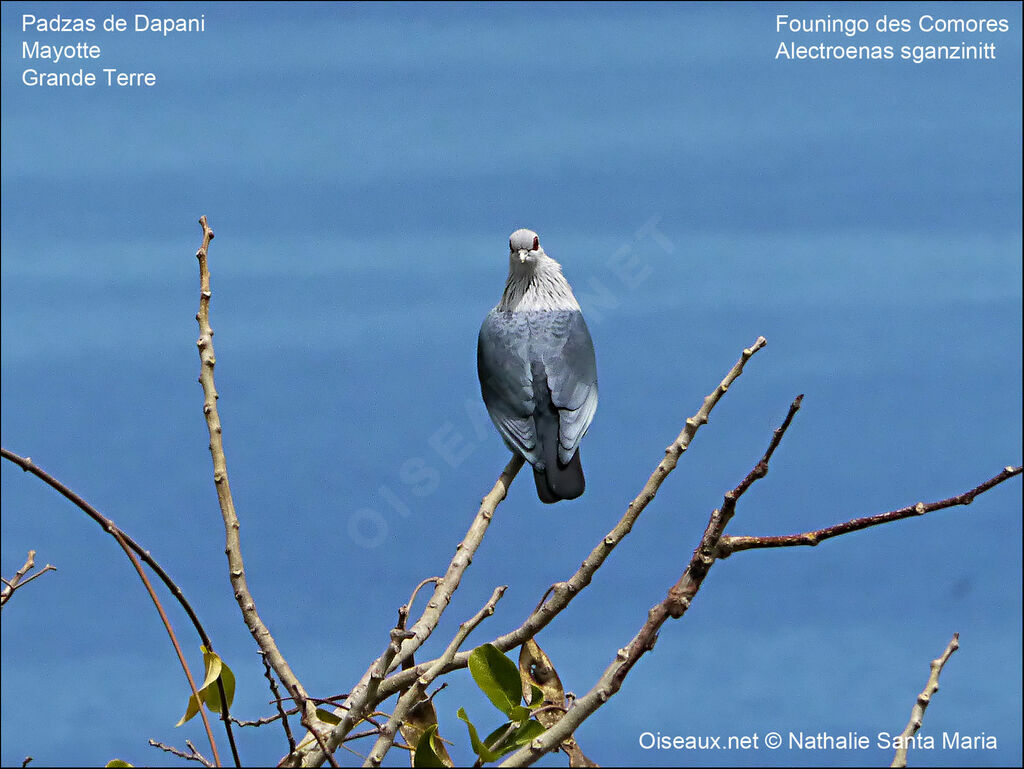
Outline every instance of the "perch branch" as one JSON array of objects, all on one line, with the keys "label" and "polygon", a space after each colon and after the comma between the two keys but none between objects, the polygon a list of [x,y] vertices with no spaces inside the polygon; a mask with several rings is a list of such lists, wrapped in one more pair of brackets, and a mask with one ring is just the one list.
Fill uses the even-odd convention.
[{"label": "perch branch", "polygon": [[403,643],[400,652],[389,668],[395,669],[418,649],[435,628],[450,601],[484,536],[498,505],[505,499],[509,487],[524,463],[523,458],[516,453],[508,463],[492,490],[483,498],[479,511],[466,535],[457,547],[456,552],[444,576],[435,583],[435,589],[418,621],[410,629],[412,636]]},{"label": "perch branch", "polygon": [[942,669],[950,657],[959,647],[959,634],[955,633],[941,656],[930,663],[930,674],[925,688],[918,696],[912,711],[910,720],[897,741],[899,746],[890,767],[905,768],[909,742],[922,726],[924,713],[930,702],[931,698],[939,688],[938,682]]},{"label": "perch branch", "polygon": [[[399,690],[389,687],[389,694],[382,695],[379,686],[384,674],[413,654],[434,629],[480,544],[498,505],[505,499],[509,487],[525,462],[521,456],[513,455],[491,490],[483,499],[477,514],[464,538],[456,547],[456,552],[444,576],[436,582],[434,591],[421,617],[408,632],[408,637],[398,652],[393,639],[383,654],[374,661],[350,694],[343,707],[344,713],[335,712],[342,720],[331,729],[327,742],[328,751],[337,749],[345,737],[378,703]],[[307,737],[284,765],[291,765],[291,759],[304,766],[317,766],[325,759]],[[417,674],[408,677],[407,687],[429,668],[429,664],[408,670],[418,670]]]},{"label": "perch branch", "polygon": [[979,495],[1022,472],[1022,467],[1007,466],[999,473],[973,489],[956,496],[927,504],[921,502],[892,511],[871,516],[857,518],[819,530],[784,536],[723,536],[718,545],[717,557],[724,558],[736,552],[749,549],[800,546],[814,546],[827,539],[874,526],[925,514],[946,508],[969,504]]},{"label": "perch branch", "polygon": [[[654,498],[664,480],[676,466],[681,456],[688,448],[698,429],[708,422],[710,413],[735,380],[742,374],[746,362],[768,343],[760,336],[751,347],[743,350],[740,358],[712,393],[705,397],[701,408],[685,422],[684,428],[665,452],[665,456],[650,476],[640,493],[628,506],[620,521],[593,549],[576,572],[567,581],[555,584],[549,589],[550,599],[544,602],[516,629],[491,641],[500,651],[507,652],[533,637],[567,607],[574,597],[590,583],[594,575],[615,548],[629,533],[642,512]],[[414,679],[424,673],[435,661],[427,661],[417,666],[393,675],[382,684],[378,695],[387,697],[409,686]],[[465,667],[468,663],[469,653],[463,652],[456,655],[444,672]]]},{"label": "perch branch", "polygon": [[[579,569],[567,582],[554,586],[552,599],[536,609],[519,628],[491,642],[504,653],[531,638],[569,604],[575,595],[586,586],[614,548],[629,532],[642,511],[654,497],[666,477],[675,467],[700,427],[708,422],[710,413],[731,385],[742,374],[746,361],[767,344],[763,336],[758,338],[750,348],[744,349],[740,358],[713,392],[707,396],[698,412],[686,421],[683,430],[666,450],[664,457],[614,529],[597,545]],[[503,500],[512,481],[523,465],[523,459],[517,455],[511,460],[491,491],[484,499],[479,512],[466,536],[460,544],[444,578],[439,582],[425,612],[413,630],[432,630],[477,548],[496,507]],[[360,721],[361,714],[393,694],[406,689],[435,665],[439,660],[428,661],[394,674],[382,682],[373,698],[368,697],[373,672],[380,669],[381,658],[377,658],[346,701],[350,710],[342,715],[342,721],[332,729],[328,744],[332,749]],[[293,757],[304,766],[318,766],[323,760],[307,738]],[[470,653],[461,652],[442,668],[442,673],[466,667]],[[417,636],[407,641],[401,652],[410,654],[423,642]],[[388,666],[392,670],[400,663],[396,661]]]}]

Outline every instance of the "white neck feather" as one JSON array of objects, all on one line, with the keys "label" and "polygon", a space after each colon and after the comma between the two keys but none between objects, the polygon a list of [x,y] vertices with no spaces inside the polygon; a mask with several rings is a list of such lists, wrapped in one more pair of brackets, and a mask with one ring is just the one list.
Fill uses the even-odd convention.
[{"label": "white neck feather", "polygon": [[515,253],[510,256],[510,268],[504,292],[497,308],[500,311],[540,311],[581,310],[567,281],[563,275],[559,263],[541,251],[534,262],[523,263]]}]

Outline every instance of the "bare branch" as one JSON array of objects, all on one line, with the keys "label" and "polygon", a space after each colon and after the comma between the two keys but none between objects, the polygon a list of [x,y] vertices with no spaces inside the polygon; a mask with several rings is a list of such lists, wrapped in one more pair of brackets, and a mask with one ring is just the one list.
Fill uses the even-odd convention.
[{"label": "bare branch", "polygon": [[[640,514],[655,496],[662,482],[675,467],[700,427],[706,423],[712,410],[734,381],[740,376],[747,361],[768,343],[760,336],[750,348],[743,350],[741,357],[711,394],[707,396],[698,412],[687,420],[681,433],[665,451],[665,456],[615,528],[598,544],[569,581],[553,587],[554,597],[535,611],[519,628],[491,642],[502,651],[507,651],[532,637],[568,605],[576,594],[587,585],[619,541],[627,535]],[[457,547],[455,555],[444,578],[436,585],[435,592],[421,618],[412,629],[417,634],[403,645],[400,658],[388,661],[387,669],[392,670],[416,650],[434,628],[478,546],[496,507],[503,500],[512,481],[523,465],[523,459],[516,454],[508,464],[492,490],[484,499],[467,535]],[[407,688],[439,660],[432,660],[391,675],[376,688],[372,681],[388,654],[387,650],[370,666],[346,702],[350,709],[332,730],[327,745],[333,749],[358,722],[362,714],[384,699]],[[323,761],[307,737],[300,745],[298,753],[286,760],[286,766],[295,761],[304,766],[317,766]],[[460,652],[445,666],[442,673],[467,666],[469,652]]]},{"label": "bare branch", "polygon": [[26,579],[25,576],[34,568],[36,551],[30,550],[25,561],[23,566],[18,570],[10,580],[1,577],[4,586],[0,594],[0,608],[4,605],[14,593],[18,589],[49,571],[57,571],[55,566],[48,564],[39,571]]},{"label": "bare branch", "polygon": [[278,716],[281,720],[288,744],[290,753],[294,751],[296,747],[296,743],[291,731],[289,721],[281,699],[280,692],[278,688],[271,668],[264,653],[259,651],[264,668],[264,674],[268,681],[278,713]]},{"label": "bare branch", "polygon": [[922,726],[924,713],[930,702],[931,698],[939,689],[938,682],[942,669],[950,657],[959,647],[959,634],[955,633],[941,656],[930,663],[930,674],[925,688],[918,696],[912,711],[910,720],[900,736],[896,739],[898,747],[891,766],[900,768],[905,767],[909,743],[911,739]]},{"label": "bare branch", "polygon": [[[282,718],[282,713],[277,713],[273,715],[250,720],[240,719],[232,715],[232,722],[239,727],[259,727],[276,722]],[[289,715],[295,715],[299,713],[299,708],[294,707],[284,711]]]},{"label": "bare branch", "polygon": [[999,473],[978,486],[962,494],[932,503],[918,503],[892,511],[871,516],[857,518],[819,530],[784,536],[723,536],[718,545],[717,557],[724,558],[738,551],[759,548],[805,546],[814,546],[827,539],[874,526],[921,515],[954,506],[971,504],[974,498],[1022,472],[1022,467],[1007,466]]},{"label": "bare branch", "polygon": [[442,578],[435,576],[426,578],[419,583],[413,590],[407,603],[400,608],[400,621],[397,626],[403,630],[405,627],[405,622],[410,612],[416,598],[420,590],[428,584],[436,584],[440,582]]},{"label": "bare branch", "polygon": [[[434,592],[419,620],[408,632],[409,637],[397,653],[393,639],[383,654],[375,660],[351,692],[345,704],[348,712],[335,714],[341,716],[341,721],[331,729],[327,744],[330,750],[336,749],[347,735],[379,702],[397,692],[397,688],[389,687],[387,695],[382,695],[378,687],[384,674],[412,655],[435,628],[482,540],[497,507],[505,499],[509,487],[524,463],[522,456],[513,455],[491,490],[483,499],[477,514],[464,538],[456,547],[456,552],[444,576],[436,583]],[[304,766],[318,766],[326,757],[319,754],[307,735],[300,744],[298,752],[284,760],[283,765],[291,766],[293,761]],[[429,663],[402,672],[419,671],[414,675],[408,676],[404,689],[431,667]]]},{"label": "bare branch", "polygon": [[501,766],[528,766],[550,751],[558,749],[562,742],[571,735],[583,721],[619,691],[628,673],[644,654],[653,649],[661,626],[670,618],[679,618],[686,612],[714,562],[717,543],[734,513],[737,501],[756,481],[767,474],[770,459],[801,405],[803,395],[794,399],[784,422],[775,432],[768,448],[762,458],[735,488],[725,494],[722,506],[711,514],[706,530],[685,571],[679,580],[668,592],[666,598],[649,611],[647,620],[627,646],[617,652],[615,658],[589,692],[575,701],[564,717],[532,742],[510,755]]},{"label": "bare branch", "polygon": [[[760,336],[751,347],[743,350],[740,358],[713,392],[704,398],[701,408],[687,420],[681,433],[665,451],[665,457],[654,470],[640,493],[629,505],[619,522],[593,549],[576,572],[566,581],[553,585],[545,595],[551,594],[551,599],[541,604],[518,628],[489,642],[503,652],[507,652],[533,637],[567,607],[577,594],[586,587],[614,549],[629,533],[642,512],[654,498],[661,485],[676,466],[681,456],[688,448],[698,429],[707,422],[711,412],[731,385],[742,373],[746,362],[768,343]],[[428,661],[391,676],[380,687],[379,696],[385,698],[409,686],[416,677],[423,674],[435,661]],[[470,653],[463,652],[456,655],[444,672],[466,667]]]},{"label": "bare branch", "polygon": [[25,561],[22,567],[18,569],[10,581],[5,578],[3,580],[5,588],[2,592],[3,601],[6,601],[8,596],[12,593],[14,589],[21,580],[35,565],[35,560],[36,550],[29,550]]},{"label": "bare branch", "polygon": [[[669,591],[665,599],[650,610],[647,621],[627,647],[619,651],[596,685],[569,710],[566,716],[544,734],[506,759],[502,766],[523,766],[531,764],[545,753],[557,748],[560,741],[573,732],[579,724],[619,690],[626,675],[643,654],[653,649],[659,629],[669,617],[679,618],[686,612],[711,567],[722,550],[722,543],[728,539],[748,540],[754,538],[726,538],[723,533],[734,514],[737,501],[754,482],[767,474],[769,461],[802,402],[802,395],[795,399],[782,426],[777,429],[766,453],[736,488],[726,494],[721,508],[713,512],[701,541],[682,577]],[[1022,468],[1006,467],[1002,473],[964,494],[929,505],[922,504],[867,519],[859,519],[829,530],[831,536],[909,516],[959,504],[969,504],[975,496],[1020,473]],[[813,544],[809,542],[791,541],[784,544]]]},{"label": "bare branch", "polygon": [[45,573],[51,571],[55,571],[58,569],[51,564],[46,564],[40,571],[17,583],[9,582],[6,580],[3,581],[15,589],[22,587],[32,581],[41,576]]},{"label": "bare branch", "polygon": [[211,297],[210,274],[208,266],[208,247],[214,235],[205,215],[198,220],[203,232],[202,243],[196,254],[199,264],[201,294],[196,319],[201,333],[197,342],[201,363],[199,380],[204,392],[204,412],[210,438],[209,447],[213,463],[216,492],[225,527],[226,543],[225,551],[228,558],[230,579],[235,597],[249,631],[278,677],[303,711],[302,721],[318,735],[317,721],[314,704],[308,701],[308,694],[280,651],[270,632],[258,614],[254,599],[248,587],[241,550],[240,525],[231,494],[222,435],[222,428],[217,408],[218,395],[214,379],[215,353],[212,339],[214,333],[209,321],[209,306]]},{"label": "bare branch", "polygon": [[495,605],[507,589],[507,586],[499,586],[493,592],[486,604],[470,619],[460,624],[459,628],[443,654],[400,698],[390,719],[380,730],[380,735],[367,758],[363,766],[379,766],[394,741],[400,726],[412,708],[425,698],[427,688],[437,677],[454,656],[468,635],[487,617],[493,614]]},{"label": "bare branch", "polygon": [[413,654],[433,631],[450,601],[484,536],[497,506],[505,499],[508,489],[524,463],[523,458],[517,454],[512,457],[493,488],[483,499],[478,513],[466,535],[456,548],[456,552],[443,578],[436,582],[434,592],[420,618],[410,629],[413,635],[404,643],[398,656],[391,664],[390,669],[394,669]]},{"label": "bare branch", "polygon": [[181,750],[152,739],[147,742],[152,746],[184,759],[200,763],[212,769],[215,765],[199,752],[190,741],[186,740],[186,745],[191,751],[187,753]]}]

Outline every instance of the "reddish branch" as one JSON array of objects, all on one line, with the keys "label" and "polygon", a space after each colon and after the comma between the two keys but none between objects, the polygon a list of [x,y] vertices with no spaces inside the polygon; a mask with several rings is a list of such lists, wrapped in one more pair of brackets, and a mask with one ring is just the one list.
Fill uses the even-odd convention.
[{"label": "reddish branch", "polygon": [[968,505],[979,495],[1022,472],[1022,467],[1007,466],[1001,472],[974,488],[959,495],[931,503],[918,503],[885,513],[852,519],[829,527],[804,533],[781,536],[723,536],[719,542],[716,553],[717,558],[724,558],[736,552],[748,549],[801,546],[814,546],[827,539],[855,531],[960,505]]},{"label": "reddish branch", "polygon": [[[112,521],[101,513],[79,495],[54,477],[40,468],[29,457],[22,457],[4,448],[0,448],[0,456],[19,466],[22,470],[36,476],[74,504],[96,522],[124,548],[126,553],[132,552],[152,569],[183,608],[193,625],[203,644],[210,652],[214,650],[213,644],[193,609],[180,588],[158,562],[140,545]],[[230,716],[226,694],[222,681],[218,678],[217,685],[223,707],[221,715],[232,751],[235,767],[241,766],[230,722]],[[157,609],[162,613],[162,608],[157,600]]]}]

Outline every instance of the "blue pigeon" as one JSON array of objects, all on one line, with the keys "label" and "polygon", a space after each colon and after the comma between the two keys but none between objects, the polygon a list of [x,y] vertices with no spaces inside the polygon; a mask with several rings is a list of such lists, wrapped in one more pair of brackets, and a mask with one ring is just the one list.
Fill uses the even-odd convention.
[{"label": "blue pigeon", "polygon": [[485,318],[478,338],[478,371],[483,399],[489,414],[508,447],[532,464],[538,496],[544,504],[580,497],[586,485],[578,447],[593,418],[598,399],[596,364],[593,344],[578,303],[557,262],[545,253],[535,232],[521,228],[510,236],[510,269],[501,301]]}]

